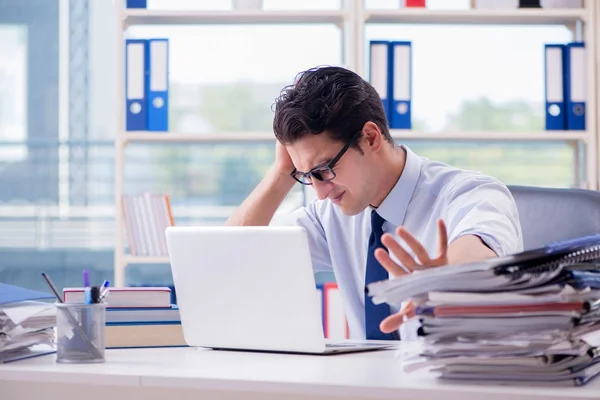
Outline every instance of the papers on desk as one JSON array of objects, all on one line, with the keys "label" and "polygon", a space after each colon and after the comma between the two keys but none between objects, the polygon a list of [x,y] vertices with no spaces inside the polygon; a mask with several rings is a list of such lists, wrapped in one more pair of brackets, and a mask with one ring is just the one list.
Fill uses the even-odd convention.
[{"label": "papers on desk", "polygon": [[[419,324],[418,334],[425,343],[425,347],[418,357],[405,365],[405,370],[410,371],[426,367],[439,374],[440,379],[517,384],[557,386],[581,386],[600,374],[600,266],[595,264],[600,246],[600,236],[584,238],[580,247],[577,242],[504,258],[469,264],[449,266],[419,271],[407,276],[371,284],[367,289],[374,302],[396,305],[411,299],[416,305],[416,319]],[[563,252],[568,247],[568,256]]]},{"label": "papers on desk", "polygon": [[25,302],[11,303],[0,306],[0,362],[17,359],[21,356],[25,356],[31,353],[30,347],[41,344],[52,345],[54,341],[54,328],[56,325],[55,305],[46,303],[30,301]]},{"label": "papers on desk", "polygon": [[[48,296],[42,293],[3,284],[2,289],[6,289],[2,294],[2,301],[0,305],[0,363],[10,362],[40,354],[46,354],[54,351],[53,345],[55,336],[54,331],[56,324],[56,312],[53,304],[25,299],[31,298],[40,299]],[[11,302],[12,298],[16,301]]]}]

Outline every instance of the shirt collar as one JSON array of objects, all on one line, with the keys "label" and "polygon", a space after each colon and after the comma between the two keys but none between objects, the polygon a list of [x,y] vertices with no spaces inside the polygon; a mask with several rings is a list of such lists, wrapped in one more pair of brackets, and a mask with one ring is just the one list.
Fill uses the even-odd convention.
[{"label": "shirt collar", "polygon": [[414,153],[407,147],[403,145],[401,147],[406,151],[406,160],[404,168],[400,177],[395,185],[390,192],[377,209],[378,214],[391,223],[397,226],[403,225],[406,212],[420,176],[422,162],[421,158]]}]

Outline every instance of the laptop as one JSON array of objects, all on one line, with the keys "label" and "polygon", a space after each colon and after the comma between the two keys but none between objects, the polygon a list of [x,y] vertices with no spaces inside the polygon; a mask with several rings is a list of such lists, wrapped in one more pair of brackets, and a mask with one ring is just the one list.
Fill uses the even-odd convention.
[{"label": "laptop", "polygon": [[190,346],[217,349],[260,351],[310,354],[331,354],[375,350],[392,347],[389,342],[369,341],[350,341],[334,342],[325,338],[320,310],[321,304],[316,288],[306,230],[297,226],[275,227],[174,226],[166,228],[166,238],[185,342]]}]

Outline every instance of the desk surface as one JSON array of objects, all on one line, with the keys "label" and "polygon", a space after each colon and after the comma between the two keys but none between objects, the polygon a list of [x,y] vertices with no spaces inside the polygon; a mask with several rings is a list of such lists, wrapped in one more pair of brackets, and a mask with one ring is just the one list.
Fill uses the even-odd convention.
[{"label": "desk surface", "polygon": [[600,397],[600,378],[583,387],[571,388],[544,388],[497,386],[441,382],[425,370],[406,374],[402,369],[402,362],[408,353],[414,353],[415,345],[403,342],[396,349],[372,352],[323,356],[295,355],[226,351],[189,348],[164,348],[107,350],[106,363],[89,365],[67,365],[55,363],[55,355],[47,355],[0,366],[0,385],[51,384],[123,387],[130,386],[161,389],[180,390],[242,391],[248,393],[278,394],[282,398],[288,395],[298,398],[311,398],[337,396],[348,399],[357,398],[387,398],[402,399],[409,398],[450,400],[467,398],[504,399],[576,399]]}]

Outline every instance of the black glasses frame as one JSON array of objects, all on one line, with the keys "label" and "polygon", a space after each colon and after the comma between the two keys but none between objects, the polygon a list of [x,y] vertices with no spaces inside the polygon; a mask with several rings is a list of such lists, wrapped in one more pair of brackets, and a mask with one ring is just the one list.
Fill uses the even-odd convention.
[{"label": "black glasses frame", "polygon": [[[361,129],[340,151],[326,166],[314,168],[308,172],[300,172],[295,168],[290,174],[296,181],[303,185],[312,185],[312,178],[316,179],[323,182],[328,182],[336,178],[336,174],[333,169],[338,162],[360,135],[363,131]],[[317,170],[328,170],[332,175],[332,177],[328,179],[323,178],[320,173],[313,172]],[[311,180],[308,183],[301,180],[306,177],[310,177]]]}]

